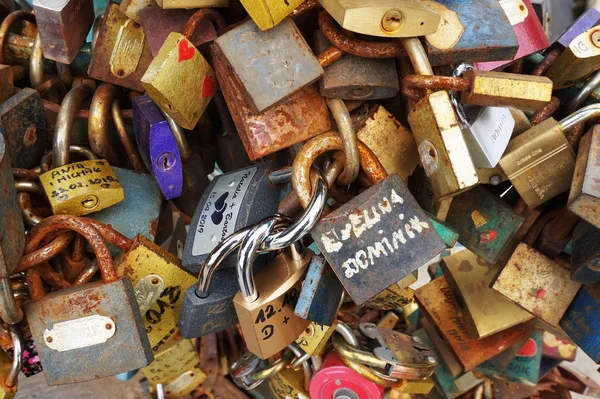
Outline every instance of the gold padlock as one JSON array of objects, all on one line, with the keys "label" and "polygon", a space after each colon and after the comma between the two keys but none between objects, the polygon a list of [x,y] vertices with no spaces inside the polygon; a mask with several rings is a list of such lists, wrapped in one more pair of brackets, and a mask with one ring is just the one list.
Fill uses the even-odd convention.
[{"label": "gold padlock", "polygon": [[184,339],[177,334],[170,338],[163,348],[159,352],[154,354],[154,361],[149,365],[141,369],[141,371],[151,384],[156,384],[168,382],[198,365],[199,361],[198,353],[196,350],[196,346],[192,340]]},{"label": "gold padlock", "polygon": [[310,356],[321,356],[330,337],[333,333],[337,324],[336,320],[331,326],[327,326],[313,322],[303,331],[295,341],[304,352]]},{"label": "gold padlock", "polygon": [[600,228],[600,214],[598,211],[598,204],[600,201],[600,179],[596,178],[598,171],[598,166],[600,166],[600,125],[595,125],[582,139],[580,143],[576,161],[575,170],[568,201],[568,206],[569,210],[589,223],[593,224],[596,228]]}]

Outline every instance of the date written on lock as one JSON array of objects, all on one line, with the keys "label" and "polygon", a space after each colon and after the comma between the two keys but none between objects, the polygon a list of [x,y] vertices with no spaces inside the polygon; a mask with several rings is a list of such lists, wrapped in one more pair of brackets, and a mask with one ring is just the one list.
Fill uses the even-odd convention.
[{"label": "date written on lock", "polygon": [[114,172],[106,160],[88,160],[73,163],[56,168],[40,175],[40,181],[48,198],[54,214],[68,214],[77,216],[84,215],[100,210],[120,202],[124,199],[124,191]]}]

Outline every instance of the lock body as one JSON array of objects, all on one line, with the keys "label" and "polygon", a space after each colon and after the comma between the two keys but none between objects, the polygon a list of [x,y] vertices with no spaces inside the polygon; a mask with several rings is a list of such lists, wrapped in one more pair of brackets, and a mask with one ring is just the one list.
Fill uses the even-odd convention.
[{"label": "lock body", "polygon": [[229,0],[164,0],[157,0],[156,2],[161,8],[166,9],[200,8],[217,7],[227,7],[229,3]]},{"label": "lock body", "polygon": [[446,220],[459,235],[458,241],[467,248],[484,260],[492,264],[496,263],[509,244],[523,222],[524,218],[518,215],[499,198],[482,187],[477,187],[458,195],[452,202]]},{"label": "lock body", "polygon": [[191,340],[183,339],[179,336],[175,335],[168,340],[168,341],[159,351],[154,353],[154,361],[148,366],[141,369],[141,371],[148,380],[150,384],[156,384],[168,382],[181,374],[194,368],[199,362],[198,353],[194,344]]},{"label": "lock body", "polygon": [[33,2],[33,8],[35,12],[35,18],[41,41],[44,57],[59,62],[66,64],[70,64],[76,56],[82,46],[86,42],[86,37],[94,21],[94,9],[93,2],[85,0],[73,0],[61,2],[50,2],[37,0]]},{"label": "lock body", "polygon": [[320,220],[311,232],[313,238],[348,293],[355,303],[362,304],[388,287],[390,281],[398,281],[429,261],[445,249],[444,243],[430,223],[428,217],[416,202],[398,175],[389,176]]},{"label": "lock body", "polygon": [[155,303],[150,306],[142,315],[146,332],[153,351],[158,351],[175,332],[179,314],[183,304],[185,290],[196,282],[196,278],[181,268],[179,260],[174,256],[144,237],[140,235],[133,240],[132,247],[117,260],[115,266],[119,275],[129,277],[134,287],[143,279],[150,275],[152,282],[158,275],[164,283],[164,288]]},{"label": "lock body", "polygon": [[[166,398],[173,399],[182,399],[186,397],[206,379],[206,374],[199,368],[196,367],[185,372],[171,380],[163,384],[163,388]],[[152,388],[156,391],[156,386]]]},{"label": "lock body", "polygon": [[321,356],[331,336],[336,330],[337,321],[335,320],[329,325],[325,325],[312,322],[309,325],[299,336],[295,341],[299,345],[302,350],[310,356]]},{"label": "lock body", "polygon": [[261,113],[278,104],[284,99],[304,87],[316,81],[322,77],[324,72],[322,68],[296,26],[291,19],[287,19],[274,28],[267,31],[260,31],[253,21],[247,21],[219,37],[214,42],[214,47],[222,54],[227,66],[242,89],[242,94],[253,113]]},{"label": "lock body", "polygon": [[[395,97],[399,90],[399,84],[395,61],[391,59],[372,59],[346,54],[325,69],[325,73],[319,83],[321,94],[325,97],[349,100],[365,100],[389,98]],[[314,41],[316,53],[321,53],[331,47],[331,43],[327,40],[321,31],[317,30],[314,35]]]},{"label": "lock body", "polygon": [[187,38],[177,33],[171,33],[164,42],[158,54],[152,61],[141,80],[141,84],[153,100],[182,127],[186,129],[193,129],[200,119],[217,88],[213,70],[207,61]]},{"label": "lock body", "polygon": [[121,278],[115,282],[109,283],[98,282],[51,293],[38,300],[26,302],[23,307],[41,360],[48,385],[58,385],[79,382],[113,375],[147,366],[153,359],[152,352],[137,305],[132,286],[129,278]]},{"label": "lock body", "polygon": [[571,148],[557,122],[553,118],[549,118],[518,136],[510,141],[504,156],[499,161],[501,167],[507,175],[523,200],[527,203],[528,207],[533,208],[568,190],[570,186],[575,167],[575,157]]},{"label": "lock body", "polygon": [[311,260],[306,277],[303,283],[294,312],[296,316],[318,323],[322,325],[330,326],[334,323],[342,297],[343,287],[333,271],[328,265],[323,256],[315,255]]},{"label": "lock body", "polygon": [[577,345],[572,340],[568,339],[568,336],[564,337],[560,337],[548,331],[543,331],[542,348],[542,354],[544,357],[560,361],[572,361],[575,359],[577,351]]},{"label": "lock body", "polygon": [[598,228],[582,220],[578,224],[573,231],[572,244],[571,267],[571,280],[585,284],[592,284],[600,281],[600,249],[598,246],[600,236]]},{"label": "lock body", "polygon": [[133,101],[134,129],[139,150],[147,169],[153,174],[163,195],[168,200],[181,196],[183,181],[182,161],[175,137],[169,126],[167,121],[149,96],[141,96]]},{"label": "lock body", "polygon": [[149,0],[122,0],[119,6],[120,11],[128,18],[134,21],[139,24],[141,24],[140,12],[144,9],[154,5],[155,6],[156,2]]},{"label": "lock body", "polygon": [[46,141],[46,121],[41,98],[37,92],[30,88],[25,88],[0,104],[0,131],[5,139],[7,147],[11,157],[13,167],[22,168],[30,168],[38,165],[44,153]]},{"label": "lock body", "polygon": [[597,339],[600,329],[600,324],[595,313],[588,310],[591,309],[596,309],[599,303],[598,290],[598,283],[591,285],[584,285],[574,298],[560,322],[560,326],[574,342],[580,348],[593,360],[597,363],[600,362],[600,350]]},{"label": "lock body", "polygon": [[365,105],[352,115],[352,120],[356,133],[357,138],[371,149],[388,174],[397,173],[405,183],[419,163],[419,156],[415,139],[410,131],[397,120],[390,112],[380,105]]},{"label": "lock body", "polygon": [[524,243],[520,243],[494,282],[492,288],[530,312],[535,316],[551,325],[556,326],[582,284],[570,280],[569,271],[559,265]]},{"label": "lock body", "polygon": [[302,399],[303,398],[309,398],[308,393],[304,388],[305,376],[301,369],[295,370],[289,368],[281,371],[281,372],[270,378],[268,382],[269,388],[276,398],[284,399],[289,397]]},{"label": "lock body", "polygon": [[409,287],[409,286],[417,281],[413,272],[396,283],[393,284],[382,291],[372,298],[365,302],[365,306],[376,309],[385,310],[390,310],[399,308],[408,305],[414,301],[414,290]]},{"label": "lock body", "polygon": [[144,32],[141,26],[136,22],[127,18],[119,9],[119,4],[109,3],[100,26],[88,70],[89,77],[140,92],[145,90],[141,82],[142,77],[146,71],[152,60],[152,55],[149,47],[146,42]]},{"label": "lock body", "polygon": [[583,137],[580,142],[576,160],[574,173],[568,200],[568,208],[572,212],[597,228],[600,228],[600,190],[598,170],[600,163],[597,156],[600,155],[600,127],[594,125],[594,128]]},{"label": "lock body", "polygon": [[483,338],[530,320],[534,317],[531,314],[489,287],[499,267],[485,261],[469,250],[464,250],[444,258],[441,263],[446,280],[454,295],[464,318],[469,332],[476,337]]}]

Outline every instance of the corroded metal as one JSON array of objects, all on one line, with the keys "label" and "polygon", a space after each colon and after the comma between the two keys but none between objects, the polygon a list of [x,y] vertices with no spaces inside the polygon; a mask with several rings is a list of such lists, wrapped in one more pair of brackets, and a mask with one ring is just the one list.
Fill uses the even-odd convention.
[{"label": "corroded metal", "polygon": [[103,83],[98,86],[93,95],[90,107],[90,113],[88,121],[88,138],[90,147],[100,158],[107,159],[110,164],[114,166],[118,166],[122,164],[122,149],[110,142],[108,132],[108,120],[111,113],[111,105],[119,93],[118,87],[108,83]]},{"label": "corroded metal", "polygon": [[2,22],[0,26],[0,64],[5,64],[5,47],[9,34],[9,29],[14,22],[21,21],[26,21],[30,22],[35,23],[35,18],[34,14],[29,12],[23,11],[14,11],[7,16]]},{"label": "corroded metal", "polygon": [[600,228],[600,200],[599,171],[598,166],[600,166],[599,156],[600,152],[600,126],[596,125],[583,137],[580,143],[575,165],[575,172],[571,184],[571,189],[569,194],[568,205],[569,210],[598,228]]}]

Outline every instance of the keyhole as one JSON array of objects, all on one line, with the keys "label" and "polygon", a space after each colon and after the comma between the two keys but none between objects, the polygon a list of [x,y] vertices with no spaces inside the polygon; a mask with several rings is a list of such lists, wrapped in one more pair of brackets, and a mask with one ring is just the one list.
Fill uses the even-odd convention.
[{"label": "keyhole", "polygon": [[156,162],[159,169],[163,171],[167,171],[171,169],[172,169],[176,162],[176,160],[174,154],[169,152],[165,152],[158,157]]},{"label": "keyhole", "polygon": [[81,204],[84,209],[88,210],[93,209],[97,206],[99,201],[97,196],[93,195],[90,195],[82,199]]}]

